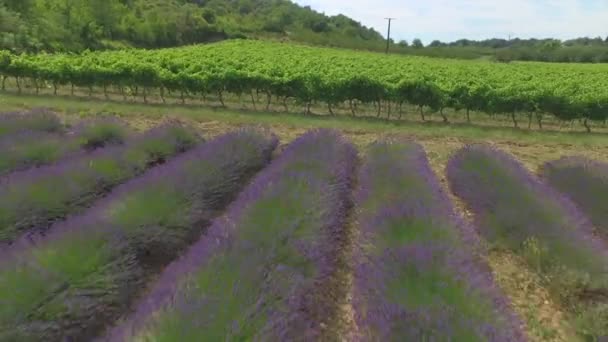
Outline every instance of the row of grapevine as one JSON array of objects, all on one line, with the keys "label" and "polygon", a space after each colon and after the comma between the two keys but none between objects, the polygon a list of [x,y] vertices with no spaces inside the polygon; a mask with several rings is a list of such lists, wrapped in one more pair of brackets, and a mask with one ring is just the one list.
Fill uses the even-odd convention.
[{"label": "row of grapevine", "polygon": [[161,268],[179,255],[180,251],[198,238],[206,226],[238,192],[256,172],[267,164],[277,143],[277,138],[262,132],[244,130],[226,134],[202,144],[118,188],[85,213],[53,226],[48,234],[34,240],[13,245],[0,259],[0,341],[90,341],[128,310],[132,301],[145,290],[147,283]]},{"label": "row of grapevine", "polygon": [[87,53],[80,55],[13,55],[0,51],[0,74],[4,82],[8,76],[15,78],[18,88],[22,79],[32,79],[37,88],[49,83],[55,88],[67,85],[90,88],[101,87],[107,92],[110,87],[145,95],[152,89],[159,89],[161,96],[167,91],[181,94],[216,94],[222,102],[224,92],[240,95],[264,94],[284,99],[291,99],[308,106],[314,102],[326,103],[331,113],[334,105],[348,104],[354,113],[353,103],[373,103],[378,107],[397,112],[404,103],[430,109],[443,113],[444,108],[509,115],[517,126],[515,113],[524,113],[537,119],[540,126],[543,114],[551,114],[562,120],[604,121],[608,119],[608,67],[603,65],[591,65],[528,63],[499,64],[486,62],[445,60],[418,57],[386,56],[378,54],[255,41],[232,41],[209,45],[157,50],[134,50]]},{"label": "row of grapevine", "polygon": [[340,247],[349,201],[350,184],[357,153],[353,146],[331,131],[312,131],[299,138],[288,146],[277,160],[259,174],[230,207],[225,216],[215,221],[211,228],[182,258],[168,267],[147,297],[143,299],[133,316],[109,334],[109,341],[154,340],[200,341],[252,340],[269,341],[293,341],[334,340],[323,335],[323,324],[328,325],[337,314],[336,289],[327,286],[337,268],[336,253]]}]

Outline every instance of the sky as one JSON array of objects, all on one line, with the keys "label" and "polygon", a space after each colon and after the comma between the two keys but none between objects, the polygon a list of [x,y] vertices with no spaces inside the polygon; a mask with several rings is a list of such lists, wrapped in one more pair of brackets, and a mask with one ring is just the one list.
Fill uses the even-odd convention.
[{"label": "sky", "polygon": [[454,41],[462,38],[475,39],[520,37],[521,38],[551,38],[566,39],[580,37],[608,36],[608,0],[422,0],[292,0],[301,5],[309,5],[314,9],[329,15],[344,14],[367,26],[371,26],[386,36],[387,24],[385,17],[396,17],[392,24],[391,35],[395,40],[420,38],[426,44],[436,39],[443,41]]}]

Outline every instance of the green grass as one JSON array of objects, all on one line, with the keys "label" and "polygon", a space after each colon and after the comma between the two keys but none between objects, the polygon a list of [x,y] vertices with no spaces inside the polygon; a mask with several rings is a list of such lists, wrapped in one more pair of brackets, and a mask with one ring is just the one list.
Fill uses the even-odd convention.
[{"label": "green grass", "polygon": [[0,99],[0,111],[20,110],[41,107],[47,107],[65,114],[74,114],[86,117],[92,114],[113,114],[132,119],[153,119],[158,120],[164,117],[182,118],[207,123],[219,122],[230,125],[248,125],[252,124],[305,129],[316,128],[334,128],[355,134],[360,133],[405,134],[415,137],[450,137],[461,138],[473,141],[509,141],[525,144],[562,144],[584,146],[599,146],[608,145],[608,134],[577,132],[543,131],[486,126],[458,123],[444,124],[439,122],[389,121],[372,117],[352,117],[344,115],[331,116],[323,115],[306,115],[298,113],[261,112],[257,111],[216,108],[205,106],[166,104],[147,104],[110,101],[72,97],[21,95],[3,93]]}]

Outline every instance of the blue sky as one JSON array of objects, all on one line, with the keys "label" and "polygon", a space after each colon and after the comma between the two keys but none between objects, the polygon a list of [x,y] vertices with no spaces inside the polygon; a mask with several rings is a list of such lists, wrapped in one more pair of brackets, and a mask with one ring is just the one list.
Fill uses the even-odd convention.
[{"label": "blue sky", "polygon": [[549,37],[564,39],[585,36],[608,36],[608,0],[432,0],[294,0],[297,4],[308,5],[317,10],[332,15],[343,13],[364,24],[373,27],[384,35],[386,34],[386,17],[397,17],[393,24],[391,37],[410,41],[414,38],[419,38],[428,43],[433,40],[452,41],[462,38],[479,39],[498,37],[544,38]]}]

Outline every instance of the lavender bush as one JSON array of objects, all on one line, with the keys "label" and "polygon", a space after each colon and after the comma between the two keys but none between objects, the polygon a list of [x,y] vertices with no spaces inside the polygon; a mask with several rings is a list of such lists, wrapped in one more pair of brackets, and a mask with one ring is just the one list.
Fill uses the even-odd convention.
[{"label": "lavender bush", "polygon": [[51,132],[59,132],[63,130],[63,127],[58,117],[51,112],[45,109],[36,109],[26,112],[20,112],[0,113],[0,138],[5,135],[29,130]]},{"label": "lavender bush", "polygon": [[128,136],[126,126],[114,120],[104,119],[106,120],[93,120],[80,125],[72,132],[66,132],[66,134],[49,133],[44,131],[29,130],[0,137],[0,177],[9,173],[50,164],[57,162],[65,158],[72,158],[85,152],[111,145],[124,144]]},{"label": "lavender bush", "polygon": [[330,324],[337,312],[336,301],[329,296],[335,295],[335,289],[327,286],[337,270],[337,255],[343,236],[344,221],[349,207],[349,188],[356,159],[355,149],[333,131],[319,130],[307,133],[289,145],[278,159],[255,179],[230,207],[226,215],[215,221],[207,233],[179,260],[170,265],[163,273],[151,292],[140,303],[134,315],[107,335],[105,340],[202,341],[248,340],[279,341],[323,339],[322,322]]},{"label": "lavender bush", "polygon": [[62,135],[55,134],[37,131],[26,131],[20,133],[8,135],[0,138],[0,176],[13,172],[26,169],[32,167],[37,167],[53,163],[71,154],[79,152],[79,147],[73,140],[69,139]]},{"label": "lavender bush", "polygon": [[124,123],[112,117],[107,117],[83,122],[76,127],[75,130],[79,145],[86,149],[91,150],[104,147],[113,144],[121,144],[125,143],[129,136],[129,131]]},{"label": "lavender bush", "polygon": [[588,216],[595,227],[603,234],[608,236],[608,164],[595,161],[580,157],[566,157],[564,158],[546,163],[541,169],[542,176],[550,185],[570,198],[578,207],[583,212]]},{"label": "lavender bush", "polygon": [[505,153],[484,145],[470,145],[457,152],[449,161],[447,170],[449,183],[455,194],[462,198],[474,213],[477,226],[482,234],[493,244],[499,248],[507,248],[523,256],[529,263],[546,281],[546,285],[572,315],[581,334],[594,338],[608,334],[608,294],[607,251],[605,244],[595,238],[588,220],[578,211],[574,204],[528,173],[522,165]]},{"label": "lavender bush", "polygon": [[355,254],[353,307],[358,328],[357,340],[370,341],[521,341],[526,339],[520,329],[520,322],[511,311],[506,300],[495,284],[488,268],[475,256],[475,252],[481,252],[476,235],[454,212],[450,200],[442,190],[430,167],[424,151],[418,144],[395,141],[382,141],[370,146],[360,174],[359,185],[355,200],[358,210],[357,217],[360,233]]},{"label": "lavender bush", "polygon": [[178,125],[167,125],[154,129],[124,146],[114,146],[56,164],[12,174],[0,184],[0,243],[10,243],[25,231],[43,231],[55,221],[59,220],[88,206],[96,199],[107,193],[114,186],[143,172],[146,168],[162,162],[167,158],[191,148],[197,141],[196,135],[189,130]]},{"label": "lavender bush", "polygon": [[128,310],[130,303],[145,287],[146,282],[165,264],[169,262],[204,229],[206,224],[230,201],[254,173],[268,163],[277,141],[274,137],[254,131],[239,131],[222,136],[198,147],[147,173],[143,176],[119,187],[82,216],[73,218],[52,228],[49,233],[30,242],[22,241],[0,258],[0,340],[73,341],[90,340],[104,328]]}]

